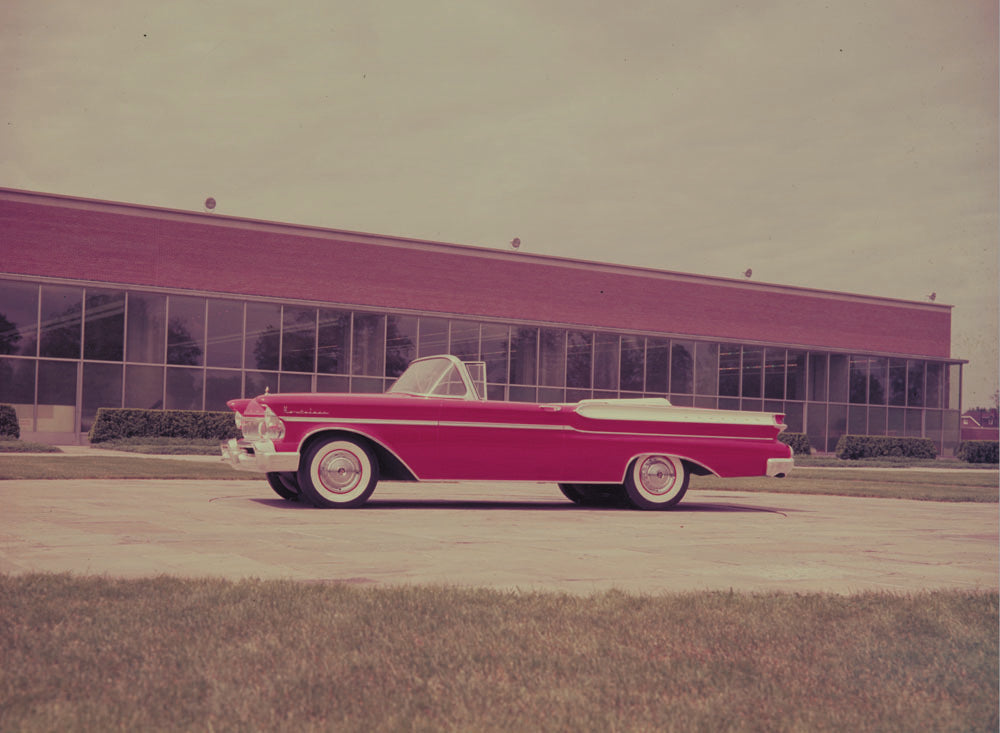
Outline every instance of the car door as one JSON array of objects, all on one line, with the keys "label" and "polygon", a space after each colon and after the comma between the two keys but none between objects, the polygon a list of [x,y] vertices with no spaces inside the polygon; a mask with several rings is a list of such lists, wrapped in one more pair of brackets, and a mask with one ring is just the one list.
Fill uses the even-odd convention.
[{"label": "car door", "polygon": [[438,429],[438,454],[442,475],[438,478],[478,480],[558,481],[564,473],[565,415],[566,405],[446,399],[441,402]]}]

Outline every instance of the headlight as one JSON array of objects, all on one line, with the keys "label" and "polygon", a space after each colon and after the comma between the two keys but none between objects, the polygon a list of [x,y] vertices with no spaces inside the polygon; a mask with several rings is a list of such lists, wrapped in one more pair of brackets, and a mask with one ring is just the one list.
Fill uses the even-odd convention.
[{"label": "headlight", "polygon": [[235,412],[234,417],[235,425],[238,430],[242,430],[243,425],[244,421],[242,413]]},{"label": "headlight", "polygon": [[285,431],[283,423],[272,410],[268,407],[265,411],[263,423],[260,429],[260,434],[262,438],[273,441],[281,439],[284,435]]}]

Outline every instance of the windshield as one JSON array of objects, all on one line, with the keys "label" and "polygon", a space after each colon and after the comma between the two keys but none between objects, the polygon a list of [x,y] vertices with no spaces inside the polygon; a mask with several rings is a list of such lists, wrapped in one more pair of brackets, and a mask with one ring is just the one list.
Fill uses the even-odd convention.
[{"label": "windshield", "polygon": [[442,376],[445,371],[454,368],[448,359],[431,359],[414,361],[395,383],[388,389],[388,393],[401,393],[417,395],[429,395]]}]

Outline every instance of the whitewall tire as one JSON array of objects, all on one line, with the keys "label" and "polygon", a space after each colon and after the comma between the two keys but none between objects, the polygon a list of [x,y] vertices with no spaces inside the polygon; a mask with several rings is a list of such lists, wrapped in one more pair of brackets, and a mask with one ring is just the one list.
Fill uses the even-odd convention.
[{"label": "whitewall tire", "polygon": [[373,492],[379,477],[378,462],[371,450],[362,442],[346,438],[337,438],[315,443],[306,452],[299,470],[298,481],[303,496],[317,508],[349,508],[363,505]]},{"label": "whitewall tire", "polygon": [[687,491],[690,475],[683,461],[673,456],[653,455],[638,456],[632,463],[627,473],[625,483],[626,493],[631,504],[636,508],[646,510],[657,510],[668,509],[678,504]]}]

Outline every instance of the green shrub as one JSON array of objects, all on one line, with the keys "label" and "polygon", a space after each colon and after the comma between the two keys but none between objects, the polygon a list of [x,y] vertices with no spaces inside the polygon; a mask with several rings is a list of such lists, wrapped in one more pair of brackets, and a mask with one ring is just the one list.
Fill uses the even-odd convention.
[{"label": "green shrub", "polygon": [[956,458],[971,463],[996,463],[1000,462],[1000,441],[974,440],[976,441],[965,441],[960,443],[955,453]]},{"label": "green shrub", "polygon": [[935,446],[932,440],[925,438],[881,436],[851,435],[843,435],[838,441],[835,451],[837,458],[850,460],[865,458],[873,458],[887,456],[926,459],[934,459],[937,455]]},{"label": "green shrub", "polygon": [[15,409],[12,405],[4,404],[0,404],[0,438],[7,438],[20,439],[20,430],[19,423]]},{"label": "green shrub", "polygon": [[778,440],[788,445],[792,448],[793,454],[798,455],[811,455],[811,445],[807,435],[803,433],[794,433],[784,432],[778,435]]},{"label": "green shrub", "polygon": [[233,413],[228,411],[212,412],[172,410],[148,410],[125,408],[100,408],[89,434],[91,444],[126,438],[157,437],[224,440],[240,436],[233,419]]}]

